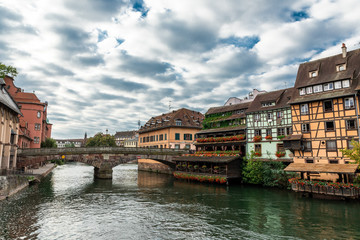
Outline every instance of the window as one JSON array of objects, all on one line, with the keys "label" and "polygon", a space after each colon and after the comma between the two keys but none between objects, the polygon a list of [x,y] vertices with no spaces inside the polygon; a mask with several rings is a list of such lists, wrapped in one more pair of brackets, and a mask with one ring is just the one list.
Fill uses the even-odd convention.
[{"label": "window", "polygon": [[343,88],[350,87],[350,81],[348,80],[343,80],[342,83]]},{"label": "window", "polygon": [[312,150],[311,141],[303,141],[303,147],[304,151],[308,152]]},{"label": "window", "polygon": [[261,129],[257,129],[254,131],[254,135],[257,136],[261,136]]},{"label": "window", "polygon": [[335,85],[335,89],[339,89],[343,87],[342,86],[341,81],[336,81],[334,85]]},{"label": "window", "polygon": [[309,111],[308,104],[301,104],[301,115],[305,115],[309,114]]},{"label": "window", "polygon": [[353,140],[348,140],[347,143],[348,146],[346,147],[349,149],[353,149],[354,147],[351,142]]},{"label": "window", "polygon": [[329,121],[325,122],[325,130],[328,131],[334,131],[335,129],[335,125],[333,121]]},{"label": "window", "polygon": [[180,140],[180,133],[175,133],[175,140]]},{"label": "window", "polygon": [[41,124],[37,123],[35,123],[35,130],[38,130],[38,132],[41,128]]},{"label": "window", "polygon": [[140,143],[142,143],[143,139],[144,138],[140,138]]},{"label": "window", "polygon": [[272,120],[272,113],[267,113],[267,120]]},{"label": "window", "polygon": [[277,151],[281,152],[285,152],[285,149],[283,144],[277,144]]},{"label": "window", "polygon": [[158,141],[158,135],[156,135],[156,141]]},{"label": "window", "polygon": [[338,71],[342,71],[346,70],[346,65],[344,64],[340,64],[336,66],[336,70]]},{"label": "window", "polygon": [[304,88],[300,88],[299,91],[300,96],[301,95],[305,95],[306,93],[306,89]]},{"label": "window", "polygon": [[254,146],[255,152],[262,154],[261,153],[261,144],[255,144]]},{"label": "window", "polygon": [[333,109],[332,100],[327,100],[323,102],[324,113],[325,112],[329,112],[333,111]]},{"label": "window", "polygon": [[352,119],[348,119],[350,120],[346,120],[346,128],[349,130],[356,129],[356,120]]},{"label": "window", "polygon": [[275,102],[265,102],[267,103],[262,103],[262,107],[274,106],[275,104]]},{"label": "window", "polygon": [[291,135],[293,132],[293,131],[292,127],[288,127],[286,128],[287,132],[287,135]]},{"label": "window", "polygon": [[314,92],[313,90],[314,93],[322,92],[323,91],[322,86],[323,85],[315,85],[313,88]]},{"label": "window", "polygon": [[41,112],[39,110],[37,113],[37,118],[40,118],[41,116]]},{"label": "window", "polygon": [[314,163],[314,160],[312,159],[306,159],[306,163]]},{"label": "window", "polygon": [[355,104],[354,106],[354,99],[353,97],[349,97],[344,99],[345,109],[349,109],[354,108]]},{"label": "window", "polygon": [[277,114],[277,118],[282,118],[283,116],[283,112],[281,111],[279,111],[275,114]]},{"label": "window", "polygon": [[34,137],[34,143],[37,144],[40,142],[40,138],[38,137]]},{"label": "window", "polygon": [[306,94],[311,94],[313,91],[312,87],[306,87]]},{"label": "window", "polygon": [[324,91],[325,91],[333,90],[333,83],[326,83],[328,84],[324,84]]},{"label": "window", "polygon": [[256,114],[254,114],[254,121],[256,122],[260,121],[260,114],[258,113]]},{"label": "window", "polygon": [[[167,140],[167,134],[165,134],[165,140]],[[166,148],[166,147],[165,146],[165,148]]]},{"label": "window", "polygon": [[327,151],[337,151],[336,141],[332,140],[328,140],[327,142],[326,140],[326,147]]},{"label": "window", "polygon": [[318,72],[316,71],[312,71],[309,73],[309,77],[312,78],[317,76],[318,74]]},{"label": "window", "polygon": [[277,135],[280,136],[284,136],[285,134],[285,128],[278,128],[277,131]]},{"label": "window", "polygon": [[160,134],[159,137],[159,141],[163,141],[163,134]]},{"label": "window", "polygon": [[301,127],[301,129],[303,133],[307,133],[310,132],[310,124],[308,123],[304,124],[302,124]]},{"label": "window", "polygon": [[181,120],[177,120],[175,121],[176,125],[177,126],[181,126],[182,125],[182,121]]},{"label": "window", "polygon": [[175,144],[175,149],[180,149],[180,144]]},{"label": "window", "polygon": [[186,144],[185,147],[185,149],[190,149],[190,144]]},{"label": "window", "polygon": [[272,136],[272,129],[266,129],[266,136]]},{"label": "window", "polygon": [[184,134],[184,140],[192,140],[192,134]]}]

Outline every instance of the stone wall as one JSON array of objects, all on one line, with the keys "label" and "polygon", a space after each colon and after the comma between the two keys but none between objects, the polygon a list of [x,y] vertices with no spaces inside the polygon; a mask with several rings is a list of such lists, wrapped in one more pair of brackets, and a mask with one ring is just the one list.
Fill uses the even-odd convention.
[{"label": "stone wall", "polygon": [[2,200],[9,196],[13,195],[14,194],[23,189],[29,185],[27,178],[24,176],[12,175],[10,176],[0,176],[0,200]]},{"label": "stone wall", "polygon": [[164,164],[154,160],[148,159],[138,159],[138,170],[141,171],[155,172],[159,173],[172,174],[172,169],[168,166]]}]

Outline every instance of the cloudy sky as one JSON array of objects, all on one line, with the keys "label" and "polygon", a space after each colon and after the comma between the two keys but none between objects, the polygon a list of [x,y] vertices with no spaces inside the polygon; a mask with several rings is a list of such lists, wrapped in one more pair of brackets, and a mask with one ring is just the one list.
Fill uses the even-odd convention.
[{"label": "cloudy sky", "polygon": [[229,97],[243,97],[254,88],[269,91],[293,86],[299,63],[340,53],[342,41],[350,50],[360,48],[360,2],[356,0],[339,1],[333,0],[312,0],[291,1],[269,0],[228,0],[224,1],[204,0],[79,0],[1,0],[0,5],[0,62],[16,67],[20,73],[15,79],[15,84],[29,92],[35,91],[40,100],[49,102],[48,117],[53,126],[53,138],[81,138],[86,131],[89,136],[107,129],[111,132],[136,129],[139,119],[143,125],[151,116],[169,112],[169,102],[172,110],[183,107],[204,112],[210,107],[223,105]]}]

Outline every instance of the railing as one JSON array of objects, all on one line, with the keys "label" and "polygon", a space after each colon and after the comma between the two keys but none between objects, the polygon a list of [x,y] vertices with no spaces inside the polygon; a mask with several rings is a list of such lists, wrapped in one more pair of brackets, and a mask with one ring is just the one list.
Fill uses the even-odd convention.
[{"label": "railing", "polygon": [[27,170],[23,171],[10,169],[0,169],[0,176],[18,175],[32,175],[33,173],[33,171],[31,170]]},{"label": "railing", "polygon": [[336,196],[349,197],[358,197],[360,194],[360,190],[357,188],[349,188],[339,187],[339,188],[328,186],[318,186],[303,184],[296,183],[292,183],[291,186],[292,186],[292,190],[299,192],[306,192],[320,194]]},{"label": "railing", "polygon": [[144,148],[136,147],[138,148],[126,147],[83,147],[79,148],[50,148],[28,149],[18,149],[17,156],[33,156],[56,155],[66,155],[89,154],[108,153],[119,154],[123,154],[146,155],[179,155],[189,153],[189,150],[183,150],[163,148]]},{"label": "railing", "polygon": [[209,167],[205,168],[199,167],[195,168],[194,166],[187,166],[177,165],[176,167],[176,171],[186,172],[191,173],[200,173],[207,174],[222,175],[226,175],[226,169],[225,167],[213,168]]}]

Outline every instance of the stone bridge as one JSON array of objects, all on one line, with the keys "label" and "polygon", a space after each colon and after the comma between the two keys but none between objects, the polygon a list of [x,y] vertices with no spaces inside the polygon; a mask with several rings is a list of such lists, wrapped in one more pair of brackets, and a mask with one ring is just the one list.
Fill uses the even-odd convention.
[{"label": "stone bridge", "polygon": [[108,179],[112,179],[112,168],[120,164],[126,163],[133,160],[142,158],[153,159],[174,168],[175,164],[172,160],[175,157],[189,152],[185,150],[166,149],[146,148],[136,148],[114,147],[88,147],[84,148],[52,148],[30,149],[18,149],[18,155],[17,153],[18,162],[21,167],[21,163],[38,162],[56,159],[60,159],[64,158],[69,161],[75,161],[84,163],[89,165],[94,166],[94,174],[95,178]]}]

